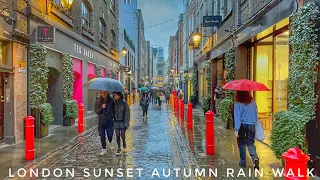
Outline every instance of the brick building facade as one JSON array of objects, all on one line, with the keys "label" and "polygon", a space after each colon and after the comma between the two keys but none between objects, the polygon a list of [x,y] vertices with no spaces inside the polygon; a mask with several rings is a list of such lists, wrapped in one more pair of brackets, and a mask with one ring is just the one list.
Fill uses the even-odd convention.
[{"label": "brick building facade", "polygon": [[[74,87],[77,94],[72,95],[74,100],[85,105],[85,114],[93,110],[96,94],[88,92],[82,85],[93,77],[107,77],[118,78],[119,56],[119,47],[118,43],[119,35],[119,5],[117,0],[102,0],[98,2],[94,2],[90,0],[73,1],[70,9],[63,8],[60,0],[48,1],[50,0],[31,0],[31,43],[42,45],[47,49],[48,53],[47,62],[49,69],[49,79],[51,76],[51,70],[57,71],[60,76],[56,77],[54,86],[49,86],[48,93],[48,101],[53,107],[55,120],[54,124],[59,125],[63,125],[63,114],[62,71],[62,58],[64,54],[68,54],[72,57],[74,64],[74,74],[78,85],[74,83]],[[27,1],[23,0],[12,0],[8,1],[1,1],[0,9],[3,13],[0,20],[1,63],[0,64],[0,90],[2,98],[2,102],[0,106],[0,143],[3,142],[10,144],[24,140],[24,119],[26,116],[26,97],[27,93],[26,88],[26,71],[25,66],[27,58],[26,50],[28,41],[27,30]],[[38,26],[50,26],[55,27],[55,43],[40,43],[37,41],[38,31]],[[17,21],[13,21],[11,25],[5,20],[8,16],[12,17]],[[101,74],[96,74],[98,66],[102,69]]]}]

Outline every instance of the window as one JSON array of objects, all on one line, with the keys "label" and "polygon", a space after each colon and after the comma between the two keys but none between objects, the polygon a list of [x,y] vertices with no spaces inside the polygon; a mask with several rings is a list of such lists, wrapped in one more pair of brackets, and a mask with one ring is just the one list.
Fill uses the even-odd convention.
[{"label": "window", "polygon": [[54,3],[61,4],[61,0],[53,0]]},{"label": "window", "polygon": [[233,4],[233,0],[228,0],[227,3],[227,12],[226,16],[227,16],[232,12]]},{"label": "window", "polygon": [[110,9],[113,11],[115,11],[115,0],[110,0]]},{"label": "window", "polygon": [[116,35],[114,30],[112,28],[111,33],[111,46],[112,48],[116,48]]},{"label": "window", "polygon": [[226,11],[225,4],[225,0],[220,0],[220,14],[222,17],[223,19],[225,16],[225,9]]},{"label": "window", "polygon": [[100,20],[99,21],[99,36],[102,40],[104,37],[104,31],[105,27],[104,23]]},{"label": "window", "polygon": [[4,59],[4,46],[2,42],[0,42],[0,65],[1,65],[5,64]]},{"label": "window", "polygon": [[213,8],[214,14],[214,15],[218,15],[218,5],[217,7],[218,3],[217,0],[214,0],[214,8],[213,6],[214,10]]},{"label": "window", "polygon": [[89,10],[87,6],[83,1],[82,3],[82,25],[87,26],[85,27],[89,27]]}]

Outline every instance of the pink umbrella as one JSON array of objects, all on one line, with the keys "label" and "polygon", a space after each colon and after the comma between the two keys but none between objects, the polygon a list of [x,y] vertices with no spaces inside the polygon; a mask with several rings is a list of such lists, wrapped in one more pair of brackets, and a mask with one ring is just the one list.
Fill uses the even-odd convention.
[{"label": "pink umbrella", "polygon": [[222,87],[225,89],[231,90],[244,91],[269,91],[269,90],[264,84],[257,82],[246,79],[239,79],[241,80],[236,80],[228,82],[227,84]]}]

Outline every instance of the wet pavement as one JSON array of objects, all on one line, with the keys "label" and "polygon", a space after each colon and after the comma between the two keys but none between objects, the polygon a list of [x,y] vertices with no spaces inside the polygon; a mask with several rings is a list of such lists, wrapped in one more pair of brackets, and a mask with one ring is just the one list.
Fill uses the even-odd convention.
[{"label": "wet pavement", "polygon": [[[131,106],[132,116],[130,124],[130,128],[126,131],[127,149],[120,155],[116,155],[116,147],[115,136],[113,142],[115,149],[108,149],[108,154],[104,156],[99,156],[101,149],[100,140],[97,129],[87,131],[87,134],[71,141],[68,146],[64,147],[28,168],[27,177],[32,170],[47,168],[52,171],[50,176],[44,179],[58,179],[67,178],[66,172],[69,170],[74,171],[74,177],[71,179],[105,179],[105,168],[109,171],[114,171],[114,178],[122,179],[117,171],[119,171],[119,168],[128,169],[133,168],[132,173],[134,179],[138,178],[145,179],[160,177],[159,179],[179,179],[183,178],[181,172],[177,170],[178,174],[176,175],[172,168],[193,168],[189,155],[186,150],[187,145],[182,143],[177,131],[178,126],[176,126],[169,109],[168,109],[165,104],[161,107],[150,105],[149,110],[149,117],[146,121],[142,117],[142,109],[137,105]],[[63,170],[63,175],[58,178],[54,178],[53,171],[59,168]],[[99,170],[103,170],[98,178],[94,176],[94,170],[97,174]],[[87,173],[90,173],[90,177],[85,177]],[[111,179],[110,174],[108,174],[107,179]],[[17,174],[16,177],[10,179],[19,179]],[[165,172],[166,178],[163,174],[163,168]],[[125,176],[131,175],[123,172]],[[138,169],[141,168],[140,175]],[[29,179],[25,177],[22,179]],[[84,170],[88,167],[87,171]]]},{"label": "wet pavement", "polygon": [[[282,170],[282,164],[277,160],[273,154],[272,150],[265,143],[257,142],[255,143],[258,155],[260,159],[260,172],[263,172],[263,178],[258,174],[254,177],[255,176],[251,159],[247,150],[247,168],[242,169],[238,167],[239,157],[239,153],[237,144],[236,139],[234,135],[233,130],[225,129],[225,123],[216,118],[214,122],[215,136],[215,155],[211,156],[206,154],[206,125],[205,116],[203,112],[196,108],[193,108],[193,129],[189,130],[187,127],[187,117],[183,118],[184,122],[180,116],[179,118],[179,122],[182,132],[187,140],[196,160],[200,168],[217,168],[219,179],[232,179],[231,174],[227,175],[228,168],[232,168],[234,171],[234,179],[277,179],[283,179],[281,178],[276,178],[272,170],[276,171],[277,169]],[[243,169],[245,175],[241,174]],[[184,110],[187,112],[187,109]],[[240,173],[238,177],[239,171]]]},{"label": "wet pavement", "polygon": [[[20,168],[27,166],[36,161],[42,158],[49,153],[55,151],[60,147],[64,145],[74,138],[78,136],[77,127],[77,123],[73,126],[52,126],[53,129],[49,130],[49,135],[43,138],[39,139],[35,139],[35,161],[25,161],[25,145],[24,141],[13,145],[4,145],[0,146],[0,179],[3,179],[9,175],[9,168],[11,168],[12,172],[16,171]],[[90,113],[88,117],[85,118],[85,130],[88,130],[97,124],[96,117],[93,113]]]},{"label": "wet pavement", "polygon": [[[274,156],[270,148],[262,143],[256,141],[257,152],[260,159],[260,172],[264,176],[256,178],[253,170],[248,152],[247,155],[247,168],[241,169],[238,167],[239,155],[236,139],[233,134],[233,131],[224,128],[224,123],[216,119],[215,122],[215,155],[206,155],[205,136],[205,118],[202,112],[193,108],[193,118],[194,122],[193,129],[187,129],[187,123],[186,118],[177,118],[164,103],[161,108],[157,106],[150,105],[149,110],[149,119],[145,120],[142,117],[142,109],[138,105],[130,106],[132,115],[129,129],[127,131],[127,150],[120,155],[116,155],[116,143],[114,138],[114,149],[108,149],[108,154],[101,156],[97,155],[101,152],[100,140],[96,126],[89,130],[84,134],[73,139],[68,143],[49,154],[45,157],[27,167],[27,177],[31,171],[42,170],[46,167],[50,173],[50,176],[43,178],[39,171],[39,178],[20,178],[21,179],[264,179],[284,179],[282,178],[276,178],[273,173],[278,167],[281,172],[282,166]],[[57,175],[62,171],[62,177],[53,176],[55,170]],[[19,179],[16,173],[14,178],[10,179]],[[23,175],[23,170],[19,172]],[[158,172],[159,176],[155,173]]]}]

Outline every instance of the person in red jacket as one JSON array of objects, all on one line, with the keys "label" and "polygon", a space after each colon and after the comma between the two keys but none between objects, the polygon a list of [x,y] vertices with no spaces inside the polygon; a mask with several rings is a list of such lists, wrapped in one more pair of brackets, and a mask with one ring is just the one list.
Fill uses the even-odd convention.
[{"label": "person in red jacket", "polygon": [[174,91],[172,92],[174,97],[178,96],[177,95],[177,91],[176,90],[172,90]]}]

